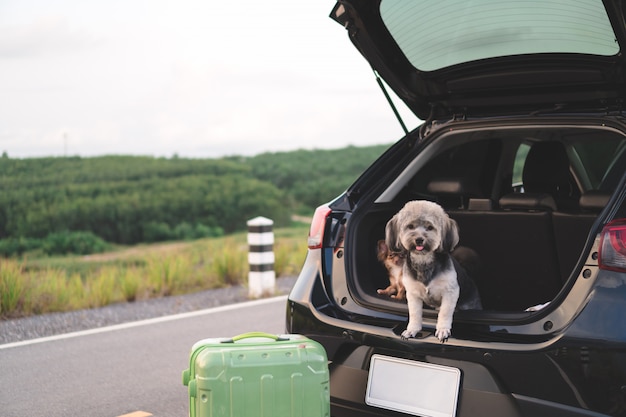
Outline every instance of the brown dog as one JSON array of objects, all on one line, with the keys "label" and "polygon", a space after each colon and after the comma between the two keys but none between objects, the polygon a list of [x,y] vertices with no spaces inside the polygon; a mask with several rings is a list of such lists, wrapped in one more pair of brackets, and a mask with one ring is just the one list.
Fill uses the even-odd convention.
[{"label": "brown dog", "polygon": [[404,300],[406,297],[406,291],[402,281],[402,272],[404,263],[404,259],[399,252],[391,252],[383,239],[378,242],[378,259],[387,268],[390,285],[386,288],[377,290],[378,294],[386,295],[398,300]]}]

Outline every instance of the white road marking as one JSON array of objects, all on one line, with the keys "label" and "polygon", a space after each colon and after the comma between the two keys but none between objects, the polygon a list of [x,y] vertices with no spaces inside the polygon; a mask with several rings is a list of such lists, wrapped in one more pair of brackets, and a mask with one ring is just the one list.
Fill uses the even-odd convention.
[{"label": "white road marking", "polygon": [[199,316],[229,311],[240,308],[252,307],[254,306],[268,304],[275,302],[287,300],[287,295],[243,302],[189,312],[125,323],[103,327],[80,331],[27,340],[0,345],[0,350],[5,349],[24,346],[41,343],[66,339],[132,328],[142,326],[166,322]]}]

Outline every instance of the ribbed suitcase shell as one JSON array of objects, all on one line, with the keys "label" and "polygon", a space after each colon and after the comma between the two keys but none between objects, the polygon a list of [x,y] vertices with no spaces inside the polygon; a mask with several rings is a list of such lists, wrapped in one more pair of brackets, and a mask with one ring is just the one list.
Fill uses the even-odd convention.
[{"label": "ribbed suitcase shell", "polygon": [[301,335],[274,335],[256,332],[252,332],[230,338],[204,339],[194,344],[191,351],[189,368],[183,372],[183,384],[188,386],[190,401],[189,417],[288,417],[330,417],[329,373],[326,352],[320,344]]}]

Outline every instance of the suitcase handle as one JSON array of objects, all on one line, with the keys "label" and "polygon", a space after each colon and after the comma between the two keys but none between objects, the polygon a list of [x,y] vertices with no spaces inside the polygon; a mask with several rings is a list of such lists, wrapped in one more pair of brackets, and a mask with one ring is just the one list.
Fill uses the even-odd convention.
[{"label": "suitcase handle", "polygon": [[256,338],[260,337],[272,339],[275,341],[286,341],[290,339],[282,337],[273,334],[262,332],[248,332],[235,336],[230,339],[222,341],[221,343],[233,343],[240,340],[250,338]]}]

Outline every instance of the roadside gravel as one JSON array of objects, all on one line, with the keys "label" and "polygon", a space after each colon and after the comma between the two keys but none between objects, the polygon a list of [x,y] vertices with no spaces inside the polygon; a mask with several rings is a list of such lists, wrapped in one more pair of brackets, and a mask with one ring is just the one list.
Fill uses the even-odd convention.
[{"label": "roadside gravel", "polygon": [[[0,344],[9,343],[118,324],[215,307],[249,300],[246,287],[241,286],[232,286],[185,295],[165,297],[157,299],[144,300],[130,303],[119,303],[100,308],[60,313],[54,313],[23,318],[0,321]],[[288,294],[295,282],[296,277],[282,277],[276,279],[276,295]]]}]

